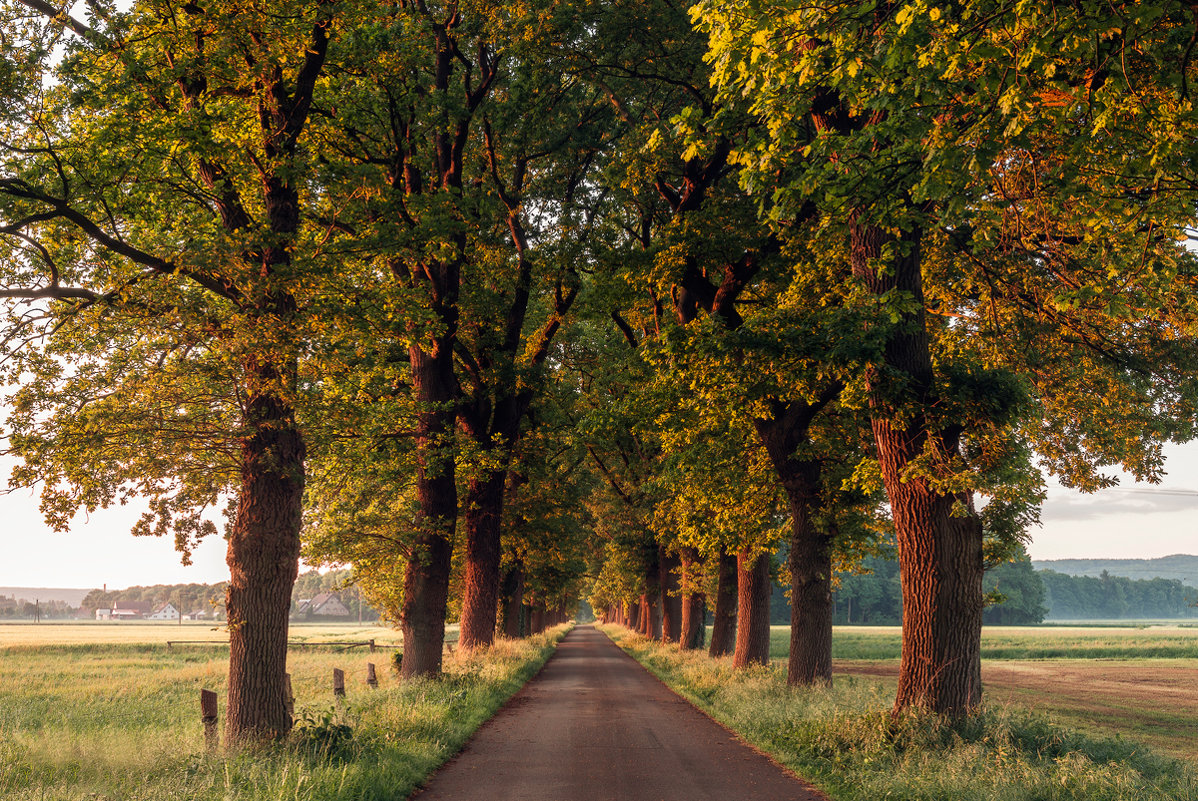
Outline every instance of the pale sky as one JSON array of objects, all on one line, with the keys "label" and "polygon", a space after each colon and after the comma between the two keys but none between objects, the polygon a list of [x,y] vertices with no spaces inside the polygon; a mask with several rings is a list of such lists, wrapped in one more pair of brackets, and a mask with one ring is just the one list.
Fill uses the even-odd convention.
[{"label": "pale sky", "polygon": [[[131,507],[102,510],[90,516],[78,516],[70,533],[54,533],[41,522],[35,495],[23,491],[0,497],[0,586],[110,588],[163,583],[211,583],[228,579],[223,538],[209,538],[193,555],[193,565],[183,567],[170,539],[130,536],[129,531],[139,512]],[[1148,558],[1180,553],[1198,553],[1195,522],[1198,518],[1198,442],[1168,450],[1169,476],[1157,487],[1124,483],[1121,488],[1087,496],[1055,486],[1051,488],[1042,515],[1043,526],[1034,532],[1029,551],[1034,559],[1081,558]],[[11,462],[0,459],[0,487],[5,483]]]}]

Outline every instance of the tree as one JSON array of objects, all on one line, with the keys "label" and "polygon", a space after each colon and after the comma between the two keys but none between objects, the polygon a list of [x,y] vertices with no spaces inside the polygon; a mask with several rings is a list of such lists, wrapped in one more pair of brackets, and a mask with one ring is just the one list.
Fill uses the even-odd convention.
[{"label": "tree", "polygon": [[[1028,441],[1073,476],[1087,475],[1108,454],[1128,463],[1152,464],[1154,446],[1132,437],[1132,448],[1118,446],[1092,426],[1066,423],[1062,408],[1084,408],[1100,395],[1079,393],[1069,377],[1080,353],[1107,366],[1111,382],[1136,398],[1133,415],[1146,414],[1164,437],[1184,435],[1192,414],[1175,425],[1137,387],[1130,363],[1166,375],[1170,404],[1184,406],[1187,392],[1172,371],[1185,360],[1164,317],[1153,312],[1147,327],[1129,326],[1124,304],[1157,310],[1170,304],[1161,273],[1176,277],[1184,259],[1174,245],[1137,223],[1125,226],[1104,212],[1102,183],[1119,198],[1136,198],[1145,187],[1109,186],[1125,168],[1092,169],[1115,140],[1105,129],[1096,142],[1077,120],[1108,121],[1092,104],[1096,37],[1075,34],[1121,26],[1107,8],[1078,7],[1068,15],[999,2],[944,6],[851,4],[793,9],[781,2],[763,14],[755,4],[703,4],[695,17],[712,36],[711,58],[729,103],[743,100],[769,132],[733,155],[747,165],[745,184],[759,188],[782,173],[789,189],[772,194],[771,218],[785,224],[812,202],[825,229],[842,239],[840,279],[861,287],[889,318],[872,327],[885,346],[866,374],[873,434],[895,523],[904,590],[904,642],[896,710],[915,705],[950,714],[967,713],[981,698],[978,665],[984,530],[987,519],[1025,524],[1033,515],[1037,483],[1026,466]],[[1018,375],[1030,349],[1022,335],[1032,328],[1074,357]],[[1031,275],[1051,287],[1048,301],[1019,292],[976,291],[999,273],[1023,288]],[[1006,76],[1029,56],[1052,61],[1053,69],[1034,70],[1012,85]],[[972,497],[977,492],[999,496],[1009,511],[976,513]],[[1042,409],[1062,424],[1033,425],[1030,400],[1037,391]],[[980,359],[967,333],[989,331],[991,352]],[[1013,238],[1012,220],[1030,223],[1035,208],[1036,225]],[[1035,381],[1044,374],[1063,377],[1061,384]],[[1109,266],[1096,270],[1101,249]],[[1070,452],[1062,441],[1087,446]],[[1124,243],[1117,254],[1103,244]]]},{"label": "tree", "polygon": [[[0,196],[6,263],[3,297],[35,304],[12,312],[6,343],[12,374],[24,384],[11,399],[10,443],[26,464],[13,475],[18,483],[44,482],[43,506],[51,523],[63,528],[77,507],[93,508],[138,494],[149,496],[151,508],[137,533],[174,533],[182,549],[214,529],[201,513],[227,491],[235,495],[228,528],[230,580],[227,593],[231,646],[226,740],[232,744],[281,736],[291,727],[283,699],[289,595],[297,570],[305,443],[295,415],[297,368],[305,323],[301,292],[320,264],[304,218],[307,166],[302,142],[326,61],[339,6],[318,1],[278,13],[226,4],[139,3],[127,14],[94,4],[89,25],[32,0],[4,8],[8,20],[23,16],[34,35],[38,77],[6,116]],[[68,38],[67,54],[57,68],[50,67],[51,43]],[[5,64],[22,60],[6,47]]]}]

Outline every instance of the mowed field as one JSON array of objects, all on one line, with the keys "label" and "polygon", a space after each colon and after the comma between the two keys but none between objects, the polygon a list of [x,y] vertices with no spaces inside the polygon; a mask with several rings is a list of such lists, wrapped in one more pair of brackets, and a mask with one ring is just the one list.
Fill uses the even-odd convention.
[{"label": "mowed field", "polygon": [[[1045,712],[1067,726],[1103,736],[1118,736],[1144,743],[1163,752],[1191,760],[1198,760],[1198,739],[1193,734],[1198,725],[1198,627],[1157,625],[1140,627],[1095,626],[1041,627],[985,627],[982,642],[984,691],[989,702],[1016,705]],[[900,635],[898,627],[837,627],[834,632],[834,673],[894,684],[898,670]],[[789,628],[773,627],[770,654],[776,659],[787,658]]]}]

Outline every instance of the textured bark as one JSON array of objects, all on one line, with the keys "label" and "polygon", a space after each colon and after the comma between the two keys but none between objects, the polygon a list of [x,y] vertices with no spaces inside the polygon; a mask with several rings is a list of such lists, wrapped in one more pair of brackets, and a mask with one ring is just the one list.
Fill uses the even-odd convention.
[{"label": "textured bark", "polygon": [[769,664],[769,605],[772,586],[770,574],[770,558],[768,554],[754,554],[743,550],[737,557],[737,619],[736,644],[733,660],[733,668],[743,668],[753,664]]},{"label": "textured bark", "polygon": [[831,652],[832,648],[832,587],[831,534],[817,531],[809,515],[811,504],[807,496],[795,492],[790,499],[792,518],[792,535],[788,560],[791,577],[791,630],[787,680],[790,685],[830,684],[832,680]]},{"label": "textured bark", "polygon": [[681,638],[682,624],[682,600],[679,590],[679,577],[677,571],[681,566],[681,561],[678,555],[668,553],[661,547],[659,554],[662,618],[662,642],[679,642]]},{"label": "textured bark", "polygon": [[501,522],[507,470],[490,471],[483,479],[472,478],[468,485],[464,514],[466,534],[465,577],[459,647],[466,650],[492,645],[495,635],[501,561]]},{"label": "textured bark", "polygon": [[545,630],[546,626],[546,612],[539,604],[532,607],[530,614],[530,634],[538,634]]},{"label": "textured bark", "polygon": [[793,456],[800,445],[806,442],[808,428],[822,408],[839,394],[839,387],[829,387],[816,403],[773,403],[769,417],[755,420],[755,428],[768,454],[787,497],[791,520],[788,566],[791,576],[791,618],[788,669],[788,685],[828,684],[832,681],[831,662],[832,628],[831,546],[834,532],[818,530],[814,518],[824,506],[821,480],[822,466],[818,460],[802,460]]},{"label": "textured bark", "polygon": [[634,632],[640,631],[640,613],[641,607],[639,602],[628,602],[627,607],[625,625]]},{"label": "textured bark", "polygon": [[679,642],[680,650],[691,650],[703,647],[706,631],[705,621],[706,607],[705,594],[693,590],[698,583],[695,573],[700,566],[695,549],[683,548],[680,553],[683,591],[681,607],[681,622]]},{"label": "textured bark", "polygon": [[417,453],[416,497],[418,533],[406,564],[401,619],[403,650],[401,678],[436,674],[441,671],[445,621],[451,566],[452,542],[458,508],[453,455],[447,441],[453,429],[455,417],[451,401],[455,397],[452,354],[452,333],[451,329],[437,339],[428,351],[415,343],[410,349],[411,373],[418,403],[416,447]]},{"label": "textured bark", "polygon": [[[876,373],[870,377],[870,397],[874,438],[896,530],[904,605],[902,651],[895,712],[914,707],[952,716],[968,713],[981,702],[980,643],[982,605],[982,530],[976,515],[953,517],[951,512],[957,502],[969,509],[969,498],[938,494],[925,478],[908,475],[907,467],[923,454],[930,438],[936,438],[936,450],[949,460],[959,452],[959,431],[932,430],[924,412],[935,405],[932,364],[924,312],[918,231],[908,235],[902,244],[906,253],[893,261],[893,269],[881,275],[872,267],[890,238],[877,227],[854,223],[851,233],[850,261],[854,271],[878,295],[895,289],[913,298],[917,311],[889,334],[884,355],[889,377],[885,381]],[[893,424],[897,408],[907,412],[903,429]]]},{"label": "textured bark", "polygon": [[[241,442],[241,480],[237,511],[228,544],[227,561],[231,573],[226,595],[230,649],[229,678],[226,719],[226,741],[233,746],[248,741],[277,738],[288,733],[291,723],[284,696],[291,591],[298,572],[305,447],[291,408],[273,392],[252,395],[247,404],[251,435]],[[270,366],[250,365],[269,386],[280,378]]]},{"label": "textured bark", "polygon": [[713,626],[709,653],[710,657],[721,657],[733,652],[737,620],[737,559],[735,555],[721,553],[718,560],[717,593],[713,617]]},{"label": "textured bark", "polygon": [[682,628],[679,643],[680,650],[695,650],[700,649],[705,645],[706,633],[705,619],[706,611],[706,596],[702,593],[693,593],[682,597]]},{"label": "textured bark", "polygon": [[525,632],[526,622],[523,618],[524,570],[521,562],[517,561],[505,572],[501,585],[501,601],[502,629],[506,637],[515,639],[523,636]]}]

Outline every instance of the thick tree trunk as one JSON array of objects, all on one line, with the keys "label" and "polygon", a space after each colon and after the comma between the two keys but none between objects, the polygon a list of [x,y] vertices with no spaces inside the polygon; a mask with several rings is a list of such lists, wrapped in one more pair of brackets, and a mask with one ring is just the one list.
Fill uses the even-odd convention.
[{"label": "thick tree trunk", "polygon": [[706,630],[705,621],[706,606],[704,593],[694,591],[699,582],[695,573],[700,563],[694,549],[683,548],[680,555],[683,591],[681,607],[681,622],[679,642],[680,651],[702,648],[704,643]]},{"label": "thick tree trunk", "polygon": [[701,649],[704,645],[706,637],[705,617],[706,613],[706,596],[702,593],[693,593],[688,595],[684,595],[682,601],[682,628],[679,643],[680,650],[694,650]]},{"label": "thick tree trunk", "polygon": [[[923,302],[919,232],[907,235],[900,244],[905,252],[893,260],[892,269],[878,275],[875,265],[885,245],[893,241],[879,228],[853,222],[850,259],[854,272],[878,295],[895,289],[911,297],[917,310],[890,333],[885,347],[886,380],[875,374],[870,379],[872,426],[883,477],[895,525],[904,602],[902,652],[895,712],[914,707],[952,716],[966,714],[980,704],[980,638],[982,606],[982,535],[980,522],[970,509],[969,498],[938,494],[925,477],[909,475],[908,466],[925,454],[930,439],[936,438],[935,449],[947,462],[959,452],[959,432],[932,429],[925,414],[936,402]],[[952,510],[958,502],[970,511],[967,517],[953,517]],[[895,418],[907,422],[904,428],[895,427]]]},{"label": "thick tree trunk", "polygon": [[718,559],[717,592],[715,607],[713,613],[713,626],[709,654],[713,658],[721,657],[733,652],[737,620],[737,556],[721,552]]},{"label": "thick tree trunk", "polygon": [[545,630],[546,626],[546,612],[539,603],[532,607],[530,615],[530,634],[538,634]]},{"label": "thick tree trunk", "polygon": [[659,548],[659,554],[662,618],[662,642],[679,642],[681,638],[682,624],[682,599],[680,595],[679,577],[677,571],[682,566],[679,556],[666,552],[665,548]]},{"label": "thick tree trunk", "polygon": [[419,406],[417,417],[417,465],[416,488],[418,533],[406,563],[401,619],[403,642],[402,678],[439,674],[441,670],[446,611],[451,567],[452,541],[458,508],[453,455],[449,442],[455,420],[453,408],[453,367],[450,338],[438,338],[430,354],[415,344],[410,349],[411,372]]},{"label": "thick tree trunk", "polygon": [[809,514],[813,505],[806,494],[791,493],[792,533],[788,560],[791,577],[791,630],[787,680],[790,685],[830,684],[832,680],[831,654],[832,646],[832,567],[831,552],[832,534],[817,530]]},{"label": "thick tree trunk", "polygon": [[625,625],[634,632],[640,632],[640,614],[641,606],[639,602],[627,602],[626,607],[627,608]]},{"label": "thick tree trunk", "polygon": [[[298,572],[305,448],[301,433],[296,426],[293,410],[275,393],[252,394],[247,405],[251,435],[241,442],[241,480],[237,510],[227,549],[230,579],[225,596],[230,643],[229,677],[226,719],[226,742],[233,746],[257,740],[275,739],[288,733],[292,723],[284,702],[288,628],[292,588]],[[251,367],[268,385],[278,381],[278,374],[271,367]]]},{"label": "thick tree trunk", "polygon": [[770,629],[769,622],[769,607],[772,584],[770,574],[770,556],[766,554],[754,554],[746,550],[737,555],[737,604],[738,608],[737,619],[736,646],[733,658],[733,668],[743,668],[753,664],[767,665],[769,661]]},{"label": "thick tree trunk", "polygon": [[465,504],[464,519],[466,532],[465,579],[462,607],[459,647],[465,650],[488,646],[493,643],[496,625],[501,559],[501,523],[504,493],[507,470],[496,470],[488,473],[482,479],[470,479]]},{"label": "thick tree trunk", "polygon": [[524,586],[524,573],[522,563],[517,561],[505,572],[501,586],[501,612],[503,617],[502,630],[507,638],[516,639],[524,635],[525,623],[522,617]]}]

